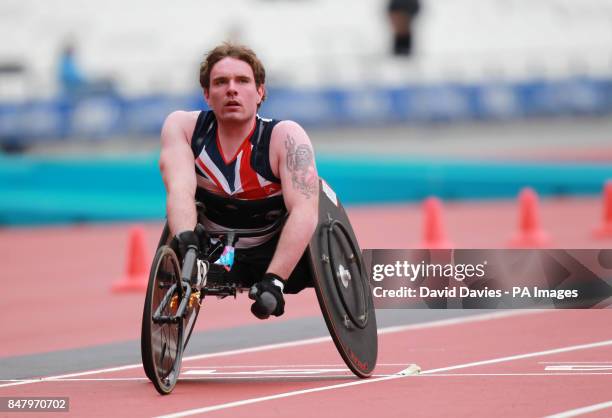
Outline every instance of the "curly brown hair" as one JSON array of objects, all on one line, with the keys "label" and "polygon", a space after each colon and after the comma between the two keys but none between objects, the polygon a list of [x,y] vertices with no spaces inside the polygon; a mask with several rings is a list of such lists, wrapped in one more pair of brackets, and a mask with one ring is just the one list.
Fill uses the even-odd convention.
[{"label": "curly brown hair", "polygon": [[[213,66],[218,62],[226,57],[230,57],[244,61],[252,68],[254,76],[256,87],[259,87],[265,83],[265,70],[263,65],[253,50],[243,45],[238,45],[227,42],[224,43],[209,51],[200,65],[200,73],[199,78],[200,84],[203,89],[209,89],[210,85],[210,76]],[[261,101],[265,100],[266,94],[264,88],[264,95]]]}]

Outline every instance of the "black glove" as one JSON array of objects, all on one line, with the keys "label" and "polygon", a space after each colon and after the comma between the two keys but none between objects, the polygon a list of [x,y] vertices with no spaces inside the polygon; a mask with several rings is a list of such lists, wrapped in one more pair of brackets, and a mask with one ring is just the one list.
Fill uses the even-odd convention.
[{"label": "black glove", "polygon": [[176,242],[176,247],[179,252],[180,258],[183,259],[186,253],[189,248],[194,248],[197,252],[199,249],[199,240],[197,234],[193,231],[189,230],[185,230],[177,234],[174,238]]},{"label": "black glove", "polygon": [[267,319],[270,315],[279,316],[283,314],[285,303],[282,292],[286,281],[272,273],[266,273],[261,281],[254,284],[249,291],[249,298],[255,300],[251,307],[251,311],[258,319]]}]

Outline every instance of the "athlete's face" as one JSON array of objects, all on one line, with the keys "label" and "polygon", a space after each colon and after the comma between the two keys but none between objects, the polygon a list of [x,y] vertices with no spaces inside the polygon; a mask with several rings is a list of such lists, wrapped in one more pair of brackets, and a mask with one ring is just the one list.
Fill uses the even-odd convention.
[{"label": "athlete's face", "polygon": [[256,113],[258,105],[261,101],[264,94],[264,85],[257,87],[255,83],[253,71],[249,64],[241,60],[230,57],[226,57],[215,64],[211,71],[209,88],[204,90],[205,98],[209,106],[214,112],[218,120],[227,121],[245,122],[253,118]]}]

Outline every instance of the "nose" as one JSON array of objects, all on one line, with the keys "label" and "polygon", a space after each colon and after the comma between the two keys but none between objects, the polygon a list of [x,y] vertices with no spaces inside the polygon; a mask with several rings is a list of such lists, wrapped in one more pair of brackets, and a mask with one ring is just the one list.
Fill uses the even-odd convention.
[{"label": "nose", "polygon": [[227,94],[232,95],[233,95],[237,94],[237,90],[236,88],[237,84],[235,80],[231,79],[230,79],[228,83],[228,87]]}]

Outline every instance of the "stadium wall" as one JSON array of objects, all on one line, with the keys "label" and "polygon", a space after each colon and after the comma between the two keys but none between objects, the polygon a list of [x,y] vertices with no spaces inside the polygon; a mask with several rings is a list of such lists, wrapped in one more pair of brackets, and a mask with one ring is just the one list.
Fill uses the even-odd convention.
[{"label": "stadium wall", "polygon": [[[399,122],[447,122],[477,120],[507,120],[546,116],[605,115],[612,113],[612,78],[575,77],[561,80],[539,80],[516,82],[468,84],[456,83],[423,84],[384,88],[380,87],[300,89],[271,88],[260,113],[282,119],[292,119],[308,126],[360,125],[376,123],[381,124]],[[20,103],[0,103],[0,142],[3,146],[22,145],[43,141],[64,140],[104,139],[119,136],[157,136],[166,115],[177,109],[193,110],[206,108],[200,92],[182,95],[151,95],[131,98],[114,95],[99,95],[31,101]]]},{"label": "stadium wall", "polygon": [[[165,211],[165,192],[159,173],[157,156],[147,156],[136,158],[56,158],[29,156],[0,157],[0,225],[28,225],[62,223],[163,219]],[[345,204],[361,204],[417,201],[433,194],[445,200],[507,198],[514,197],[524,186],[532,186],[541,196],[594,195],[599,193],[611,170],[610,165],[568,164],[533,164],[412,160],[389,158],[348,157],[341,159],[335,156],[318,155],[319,174],[334,188]]]}]

